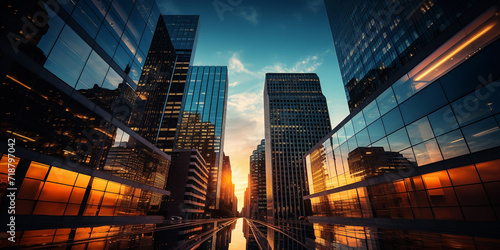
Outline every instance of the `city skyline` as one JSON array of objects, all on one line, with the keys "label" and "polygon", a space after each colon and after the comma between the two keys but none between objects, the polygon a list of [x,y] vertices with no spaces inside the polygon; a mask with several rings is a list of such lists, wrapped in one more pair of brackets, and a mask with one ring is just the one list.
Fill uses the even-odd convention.
[{"label": "city skyline", "polygon": [[[175,14],[200,15],[200,31],[193,65],[227,65],[229,77],[228,100],[225,154],[231,156],[234,180],[238,199],[238,211],[243,207],[244,191],[247,186],[249,167],[249,158],[255,147],[264,136],[263,90],[266,73],[305,72],[316,73],[321,80],[324,94],[327,99],[332,127],[342,121],[349,112],[329,25],[323,1],[294,0],[284,3],[280,1],[243,1],[233,6],[224,1],[205,1],[171,1],[159,2],[159,7],[163,14]],[[242,133],[241,128],[245,128],[246,133]],[[228,7],[225,12],[222,7]]]},{"label": "city skyline", "polygon": [[0,235],[0,246],[21,248],[146,249],[401,249],[493,248],[500,243],[500,16],[500,0],[355,0],[347,2],[340,0],[98,0],[10,0],[0,3],[0,139],[0,218],[4,223]]}]

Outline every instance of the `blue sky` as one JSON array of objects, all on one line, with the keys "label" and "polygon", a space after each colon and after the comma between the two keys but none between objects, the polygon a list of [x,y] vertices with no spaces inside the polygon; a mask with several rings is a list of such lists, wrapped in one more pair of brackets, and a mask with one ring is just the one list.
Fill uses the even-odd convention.
[{"label": "blue sky", "polygon": [[265,72],[312,72],[318,74],[325,95],[327,99],[333,127],[347,116],[348,108],[324,5],[322,0],[291,0],[287,1],[269,0],[157,0],[162,14],[200,15],[200,30],[194,65],[227,65],[229,70],[229,88],[224,151],[231,159],[233,174],[233,181],[236,186],[236,194],[238,198],[238,211],[243,205],[244,190],[247,186],[247,177],[249,170],[249,157],[264,136],[263,91]]}]

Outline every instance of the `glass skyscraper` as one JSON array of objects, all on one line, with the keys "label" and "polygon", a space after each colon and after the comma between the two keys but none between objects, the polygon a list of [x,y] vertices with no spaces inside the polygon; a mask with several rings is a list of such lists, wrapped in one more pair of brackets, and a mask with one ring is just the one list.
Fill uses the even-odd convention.
[{"label": "glass skyscraper", "polygon": [[[0,148],[0,183],[2,211],[8,211],[9,201],[5,195],[8,188],[14,188],[16,195],[16,244],[24,245],[58,242],[90,237],[91,232],[85,228],[103,226],[101,233],[107,234],[118,228],[105,225],[148,223],[163,221],[158,215],[162,198],[170,193],[164,189],[171,158],[145,138],[155,131],[143,131],[139,129],[158,123],[159,114],[137,115],[165,102],[157,92],[165,92],[164,86],[158,87],[155,81],[145,76],[152,71],[154,62],[148,63],[146,57],[155,32],[166,32],[165,25],[156,27],[160,14],[156,2],[145,0],[108,1],[4,1],[0,9],[2,18],[0,56],[0,139],[15,139],[14,154],[4,142]],[[161,77],[170,80],[175,59],[175,54],[167,34],[163,34],[163,44],[151,46],[155,50],[161,47],[165,54]],[[9,167],[15,168],[15,182],[8,182]],[[104,241],[99,242],[112,248],[114,243]],[[6,219],[7,213],[1,212],[2,220]],[[142,229],[140,224],[128,229]]]},{"label": "glass skyscraper", "polygon": [[196,49],[199,30],[199,15],[163,15],[166,26],[177,55],[176,63],[172,80],[168,93],[168,98],[164,108],[162,122],[156,146],[165,152],[169,152],[175,147],[176,135],[180,120],[181,106],[184,94],[189,67],[192,66]]},{"label": "glass skyscraper", "polygon": [[[498,240],[500,165],[500,117],[499,113],[500,93],[498,86],[500,58],[500,7],[496,1],[442,1],[356,2],[326,1],[342,72],[350,99],[351,114],[306,154],[305,159],[310,194],[304,198],[311,200],[314,217],[310,217],[311,222],[342,224],[367,232],[380,231],[397,233],[401,237],[400,230],[407,230],[405,241],[418,242],[422,234],[431,233],[448,234],[443,239],[451,237],[463,242],[468,241],[477,248]],[[385,25],[370,20],[370,10],[388,11]],[[326,233],[316,239],[317,248],[334,246]],[[377,249],[377,243],[368,236],[359,241],[358,247]],[[376,76],[364,76],[376,68]],[[355,27],[371,30],[358,32]],[[453,247],[448,241],[442,247]],[[344,15],[354,13],[348,18]]]},{"label": "glass skyscraper", "polygon": [[423,59],[432,51],[442,44],[438,37],[447,36],[458,31],[462,25],[458,24],[460,17],[470,14],[477,15],[480,10],[486,6],[490,5],[492,1],[461,0],[455,1],[435,1],[431,0],[419,1],[367,1],[363,0],[351,1],[345,1],[325,0],[326,7],[333,37],[350,110],[353,111],[378,89],[384,87],[396,78],[402,77],[400,72],[414,67],[415,63]]},{"label": "glass skyscraper", "polygon": [[205,158],[209,172],[209,182],[207,196],[207,208],[216,210],[219,206],[221,177],[223,156],[224,136],[227,104],[228,72],[226,66],[192,66],[189,70],[186,82],[186,91],[182,102],[180,124],[176,135],[177,141],[176,148],[185,149],[197,148]]},{"label": "glass skyscraper", "polygon": [[303,154],[328,133],[331,129],[326,100],[322,92],[318,76],[313,73],[267,73],[265,82],[264,93],[265,125],[265,139],[267,198],[268,220],[283,219],[297,219],[301,216],[305,215],[306,211],[302,197],[307,194],[306,187],[305,169],[302,163]]}]

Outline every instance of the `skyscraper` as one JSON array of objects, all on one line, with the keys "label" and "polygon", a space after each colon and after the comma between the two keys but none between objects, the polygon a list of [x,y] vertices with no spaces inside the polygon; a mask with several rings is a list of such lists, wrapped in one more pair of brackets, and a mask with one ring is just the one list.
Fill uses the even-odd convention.
[{"label": "skyscraper", "polygon": [[265,125],[265,153],[267,193],[267,211],[268,220],[281,219],[297,219],[307,213],[302,197],[307,194],[305,171],[302,158],[304,153],[325,136],[331,129],[326,100],[322,92],[318,76],[313,73],[267,73],[265,82],[264,93]]},{"label": "skyscraper", "polygon": [[185,95],[180,108],[182,110],[179,128],[176,135],[177,141],[176,147],[182,149],[197,148],[205,158],[209,172],[209,184],[207,196],[207,208],[212,209],[216,209],[219,207],[220,189],[223,155],[222,151],[224,144],[224,136],[227,102],[227,93],[228,83],[226,66],[194,66],[189,69]]},{"label": "skyscraper", "polygon": [[[131,128],[153,121],[159,116],[134,116],[134,110],[147,109],[149,104],[162,102],[145,96],[149,82],[140,82],[141,71],[150,69],[145,63],[159,17],[159,11],[155,1],[134,1],[84,1],[59,3],[59,1],[4,1],[1,8],[2,22],[0,33],[0,79],[0,136],[4,141],[11,140],[10,149],[5,142],[0,148],[1,158],[0,168],[1,194],[5,194],[8,187],[16,189],[16,243],[28,244],[30,235],[39,235],[41,231],[21,232],[39,229],[68,228],[61,234],[65,241],[74,239],[82,227],[109,225],[115,222],[120,224],[149,223],[162,221],[162,216],[153,216],[159,211],[161,198],[170,193],[164,189],[171,158]],[[15,169],[15,182],[7,184],[9,168]],[[2,211],[7,211],[8,199],[3,195],[1,202]],[[170,53],[172,44],[165,40],[164,49]],[[43,243],[52,243],[53,238],[49,235]],[[169,58],[165,67],[171,68],[173,60]],[[3,220],[8,213],[0,213]],[[167,69],[165,77],[169,78],[170,73]],[[141,224],[134,227],[140,230]]]},{"label": "skyscraper", "polygon": [[266,178],[265,150],[265,140],[263,139],[257,147],[257,149],[253,151],[250,157],[250,181],[248,185],[250,188],[250,218],[264,221],[267,217]]},{"label": "skyscraper", "polygon": [[[500,56],[500,4],[496,1],[450,1],[358,2],[356,11],[350,4],[339,1],[326,1],[344,80],[359,79],[352,87],[347,81],[348,91],[367,85],[367,91],[359,93],[356,102],[351,95],[351,114],[347,117],[305,155],[310,195],[304,197],[311,200],[314,216],[309,220],[334,224],[369,225],[385,230],[403,229],[414,233],[407,241],[417,241],[422,231],[447,234],[469,239],[479,236],[490,239],[497,238],[497,225],[500,217],[497,194],[500,181],[500,124],[498,104],[500,99],[498,87]],[[382,80],[372,86],[353,70],[357,67],[369,72],[376,67],[379,76],[365,78]],[[371,21],[370,10],[386,11],[387,22]],[[351,18],[339,20],[336,14],[351,13]],[[343,44],[347,36],[356,46],[350,47]],[[358,32],[355,27],[369,27],[370,32]],[[323,245],[327,239],[317,239],[317,244]],[[381,51],[377,44],[387,47]],[[343,22],[342,27],[334,21]],[[474,243],[480,248],[480,241]]]},{"label": "skyscraper", "polygon": [[196,49],[199,30],[199,15],[162,15],[176,52],[177,58],[172,82],[169,89],[167,102],[165,104],[161,127],[156,145],[165,152],[169,152],[175,148],[176,133],[180,122],[180,115],[182,102],[184,95],[186,80],[189,68],[192,64],[194,59]]},{"label": "skyscraper", "polygon": [[348,1],[325,0],[326,7],[333,37],[350,110],[352,111],[359,106],[372,94],[377,90],[385,87],[391,81],[402,76],[400,69],[405,68],[410,68],[440,46],[442,42],[439,37],[457,32],[459,28],[455,21],[468,14],[476,15],[483,9],[494,1],[461,0],[455,1],[435,1],[431,0],[419,1],[368,1],[364,0]]}]

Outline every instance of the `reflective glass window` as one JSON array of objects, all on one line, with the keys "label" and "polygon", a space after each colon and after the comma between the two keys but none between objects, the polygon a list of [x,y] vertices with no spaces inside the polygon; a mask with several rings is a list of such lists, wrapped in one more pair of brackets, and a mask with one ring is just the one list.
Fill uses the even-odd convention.
[{"label": "reflective glass window", "polygon": [[471,152],[475,152],[490,148],[495,147],[500,145],[500,130],[494,118],[491,117],[462,128],[462,131]]},{"label": "reflective glass window", "polygon": [[366,121],[366,124],[370,124],[380,117],[380,114],[377,105],[378,104],[374,101],[373,101],[363,109],[363,113]]},{"label": "reflective glass window", "polygon": [[75,86],[77,80],[92,49],[68,26],[65,26],[59,38],[51,52],[44,66],[47,69],[71,86]]},{"label": "reflective glass window", "polygon": [[129,76],[137,85],[140,78],[142,70],[140,68],[136,63],[133,63],[129,73]]},{"label": "reflective glass window", "polygon": [[410,143],[406,130],[403,128],[399,130],[390,135],[387,136],[388,141],[391,148],[391,151],[396,152],[398,152],[410,146]]},{"label": "reflective glass window", "polygon": [[469,153],[469,151],[464,139],[460,130],[456,130],[438,137],[437,138],[438,143],[442,153],[444,159],[448,159]]},{"label": "reflective glass window", "polygon": [[376,141],[385,136],[385,133],[383,125],[381,119],[380,119],[368,126],[368,130],[371,141]]},{"label": "reflective glass window", "polygon": [[337,132],[338,140],[339,140],[339,144],[341,144],[346,141],[347,138],[346,137],[344,127],[340,128]]},{"label": "reflective glass window", "polygon": [[134,3],[132,0],[122,0],[118,1],[113,1],[112,4],[112,10],[116,12],[117,15],[122,23],[126,23],[127,20],[133,7]]},{"label": "reflective glass window", "polygon": [[26,174],[26,178],[27,177],[35,179],[44,180],[45,177],[49,167],[50,166],[35,162],[31,162],[31,163],[28,170]]},{"label": "reflective glass window", "polygon": [[401,113],[406,124],[408,124],[425,115],[426,115],[443,106],[448,102],[443,92],[441,86],[437,83],[435,83],[430,85],[400,105]]},{"label": "reflective glass window", "polygon": [[60,168],[52,167],[47,178],[47,181],[55,182],[70,185],[74,185],[75,182],[77,177],[78,173]]},{"label": "reflective glass window", "polygon": [[59,216],[63,215],[66,205],[65,203],[64,203],[44,202],[39,201],[41,202],[37,202],[35,209],[33,213],[33,214],[38,215],[46,215]]},{"label": "reflective glass window", "polygon": [[102,21],[91,9],[87,4],[86,1],[79,1],[72,15],[76,22],[81,25],[88,34],[94,39],[97,34],[98,30],[102,22]]},{"label": "reflective glass window", "polygon": [[75,6],[77,2],[78,1],[72,0],[71,1],[65,0],[57,0],[58,4],[64,8],[68,13],[71,13]]},{"label": "reflective glass window", "polygon": [[450,169],[448,169],[448,172],[452,182],[454,186],[471,184],[480,183],[481,181],[474,165],[470,165],[472,166],[467,166]]},{"label": "reflective glass window", "polygon": [[489,205],[488,198],[486,194],[482,184],[475,184],[471,185],[461,186],[455,187],[455,191],[459,201],[462,206],[475,205]]},{"label": "reflective glass window", "polygon": [[111,58],[114,54],[118,45],[118,41],[116,39],[108,29],[107,27],[103,26],[100,30],[98,35],[96,39],[97,43],[101,46]]},{"label": "reflective glass window", "polygon": [[94,86],[101,87],[109,66],[94,50],[90,56],[77,84],[76,88],[77,90],[84,89],[92,89]]},{"label": "reflective glass window", "polygon": [[412,145],[414,145],[427,140],[434,137],[432,130],[428,121],[427,117],[425,117],[411,124],[406,127]]},{"label": "reflective glass window", "polygon": [[354,116],[351,120],[353,124],[354,129],[356,133],[360,131],[366,127],[366,124],[364,119],[363,112],[359,112],[358,114]]},{"label": "reflective glass window", "polygon": [[476,167],[483,182],[495,181],[499,181],[500,179],[500,168],[497,166],[500,166],[500,160],[493,160],[495,161],[490,161],[476,164]]},{"label": "reflective glass window", "polygon": [[404,122],[403,121],[400,113],[399,108],[396,108],[391,111],[382,117],[385,129],[388,134],[404,126]]},{"label": "reflective glass window", "polygon": [[121,22],[113,10],[109,10],[106,16],[106,21],[104,22],[105,26],[111,33],[115,38],[117,40],[119,40],[122,35],[124,28],[124,23]]},{"label": "reflective glass window", "polygon": [[19,199],[24,199],[35,200],[37,199],[42,187],[42,181],[27,178],[23,180],[21,188],[17,196],[15,196]]},{"label": "reflective glass window", "polygon": [[94,12],[98,17],[101,21],[103,19],[108,10],[109,6],[109,2],[111,2],[112,1],[104,0],[90,0],[92,1],[87,1],[87,2],[89,6]]},{"label": "reflective glass window", "polygon": [[370,146],[375,147],[383,147],[384,149],[384,151],[389,152],[390,150],[390,148],[388,142],[386,138],[383,138],[378,141],[375,142]]},{"label": "reflective glass window", "polygon": [[70,196],[72,190],[72,186],[63,185],[49,182],[46,182],[40,195],[39,200],[47,201],[62,202],[67,202]]},{"label": "reflective glass window", "polygon": [[122,70],[124,70],[131,65],[132,61],[131,57],[129,55],[124,48],[120,45],[121,46],[118,46],[116,51],[114,57],[113,57],[115,61],[119,66]]},{"label": "reflective glass window", "polygon": [[349,138],[353,136],[354,135],[354,131],[353,126],[350,120],[344,125],[345,132],[346,134],[346,138]]},{"label": "reflective glass window", "polygon": [[460,125],[463,126],[491,115],[490,109],[488,100],[484,98],[479,98],[475,93],[471,93],[471,94],[459,99],[451,104],[451,106],[455,114],[457,120]]},{"label": "reflective glass window", "polygon": [[349,151],[352,151],[358,147],[357,144],[356,139],[355,137],[351,137],[348,141]]},{"label": "reflective glass window", "polygon": [[397,104],[392,88],[389,88],[381,94],[376,100],[378,104],[379,110],[381,114],[382,115],[383,115],[395,107],[396,107]]},{"label": "reflective glass window", "polygon": [[136,44],[138,44],[143,33],[146,24],[140,13],[137,8],[132,8],[132,13],[131,13],[127,23],[127,29],[130,33],[132,38]]},{"label": "reflective glass window", "polygon": [[420,166],[424,165],[443,160],[442,156],[437,143],[435,139],[433,139],[426,142],[413,146],[413,150],[417,161],[418,166]]},{"label": "reflective glass window", "polygon": [[59,34],[63,28],[64,24],[64,21],[49,7],[44,2],[45,8],[47,11],[47,15],[49,19],[47,24],[48,28],[47,32],[44,34],[38,43],[37,46],[39,48],[43,51],[44,55],[47,56],[52,48]]},{"label": "reflective glass window", "polygon": [[362,130],[357,134],[356,135],[357,143],[359,147],[364,147],[368,146],[371,142],[369,136],[368,131],[366,128]]},{"label": "reflective glass window", "polygon": [[[416,164],[416,159],[412,148],[411,147],[409,148],[399,152],[401,155],[411,163],[412,163],[412,165]],[[409,170],[412,171],[414,170]]]},{"label": "reflective glass window", "polygon": [[449,105],[446,106],[433,113],[428,116],[429,121],[436,136],[443,134],[447,132],[455,129],[458,128],[458,124],[452,111]]},{"label": "reflective glass window", "polygon": [[152,41],[154,33],[149,30],[150,29],[145,29],[145,30],[142,36],[139,46],[140,50],[147,52],[148,51]]}]

